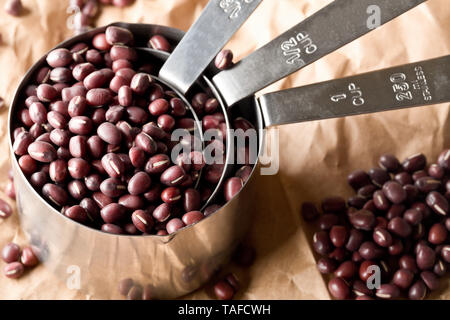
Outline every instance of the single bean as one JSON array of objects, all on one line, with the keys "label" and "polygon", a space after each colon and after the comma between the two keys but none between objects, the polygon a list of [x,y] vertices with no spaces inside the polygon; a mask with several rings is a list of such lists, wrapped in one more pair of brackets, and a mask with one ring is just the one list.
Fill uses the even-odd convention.
[{"label": "single bean", "polygon": [[180,229],[186,226],[182,220],[178,218],[173,218],[167,222],[166,229],[169,235],[170,234],[174,233]]},{"label": "single bean", "polygon": [[436,256],[435,251],[428,246],[426,245],[422,245],[417,252],[416,261],[417,265],[419,269],[424,270],[432,268],[434,265],[436,260]]},{"label": "single bean", "polygon": [[6,277],[14,279],[20,278],[24,272],[24,268],[22,264],[19,262],[14,262],[7,264],[4,268],[4,273]]},{"label": "single bean", "polygon": [[437,214],[443,215],[447,215],[449,209],[449,205],[448,202],[446,198],[436,191],[432,191],[427,195],[426,200],[427,205],[433,209]]},{"label": "single bean", "polygon": [[388,230],[395,234],[396,235],[402,238],[405,238],[411,235],[412,231],[412,229],[410,225],[402,218],[398,217],[391,219],[388,225]]},{"label": "single bean", "polygon": [[401,289],[406,290],[412,285],[414,278],[414,273],[408,269],[399,269],[399,270],[395,272],[392,282],[398,287]]},{"label": "single bean", "polygon": [[403,161],[402,166],[404,170],[410,173],[424,169],[426,165],[426,157],[422,154],[416,154],[409,157]]},{"label": "single bean", "polygon": [[447,239],[448,234],[447,230],[443,224],[441,223],[436,223],[430,227],[428,234],[428,240],[431,244],[438,245],[443,244]]},{"label": "single bean", "polygon": [[378,163],[380,167],[389,172],[390,172],[394,173],[398,171],[400,167],[400,163],[399,161],[394,155],[390,154],[385,154],[381,156]]},{"label": "single bean", "polygon": [[403,186],[397,182],[393,181],[389,181],[384,184],[382,189],[384,194],[388,200],[395,204],[399,204],[406,200],[407,195],[405,190],[401,187]]},{"label": "single bean", "polygon": [[81,223],[85,223],[87,220],[87,215],[86,210],[82,207],[78,205],[76,205],[69,208],[64,212],[65,216],[73,220]]},{"label": "single bean", "polygon": [[225,70],[231,68],[233,64],[233,54],[231,50],[225,49],[219,52],[215,59],[215,66],[220,70]]},{"label": "single bean", "polygon": [[38,258],[31,247],[28,246],[23,248],[21,256],[20,261],[24,266],[28,267],[32,267],[36,266],[39,262],[39,260]]},{"label": "single bean", "polygon": [[194,224],[200,221],[205,218],[204,214],[202,212],[198,211],[192,211],[185,213],[182,217],[182,219],[183,223],[187,226]]},{"label": "single bean", "polygon": [[73,60],[71,52],[67,49],[63,48],[59,48],[61,49],[56,49],[50,52],[47,57],[46,60],[49,65],[54,68],[68,66]]},{"label": "single bean", "polygon": [[35,160],[42,162],[47,163],[51,162],[56,159],[56,151],[54,147],[49,143],[40,141],[37,141],[30,144],[29,145],[27,151],[28,149],[28,154]]},{"label": "single bean", "polygon": [[47,84],[42,84],[37,87],[37,91],[36,94],[40,101],[45,102],[51,102],[56,100],[59,95],[58,91],[51,85]]},{"label": "single bean", "polygon": [[164,203],[155,208],[155,209],[152,214],[155,219],[159,222],[164,222],[169,219],[169,218],[171,215],[171,211],[170,206],[166,203]]},{"label": "single bean", "polygon": [[378,290],[377,288],[376,295],[377,297],[383,299],[395,299],[399,298],[401,293],[398,287],[394,284],[382,284]]},{"label": "single bean", "polygon": [[342,300],[346,299],[350,297],[350,290],[349,286],[346,281],[341,278],[337,277],[332,279],[328,282],[328,289],[333,297],[337,299]]},{"label": "single bean", "polygon": [[151,185],[152,181],[150,177],[147,173],[141,171],[141,172],[136,173],[130,180],[128,184],[128,192],[132,195],[137,195],[142,194],[149,190],[149,189]]},{"label": "single bean", "polygon": [[161,183],[162,183],[167,186],[177,186],[182,183],[186,176],[186,174],[184,170],[180,167],[175,165],[167,169],[161,174],[160,179]]},{"label": "single bean", "polygon": [[155,35],[151,37],[148,43],[148,46],[154,49],[163,51],[170,52],[171,50],[171,46],[167,39],[164,37],[160,35]]},{"label": "single bean", "polygon": [[350,214],[349,218],[352,225],[357,229],[366,230],[364,231],[369,231],[373,229],[376,223],[376,219],[374,214],[371,211],[363,209],[358,211],[351,214]]},{"label": "single bean", "polygon": [[112,45],[119,44],[126,45],[130,44],[134,41],[134,37],[132,33],[127,29],[113,26],[111,26],[106,29],[105,34],[105,38],[108,44]]},{"label": "single bean", "polygon": [[422,300],[426,297],[427,291],[427,290],[426,286],[422,280],[418,280],[411,286],[408,292],[408,298],[412,300]]},{"label": "single bean", "polygon": [[110,177],[115,178],[119,178],[124,174],[125,170],[125,165],[117,154],[113,153],[108,153],[102,157],[101,163],[104,169],[108,174]]},{"label": "single bean", "polygon": [[136,228],[140,231],[144,233],[150,233],[152,229],[154,224],[152,216],[147,212],[143,210],[137,210],[135,211],[134,211],[131,217],[133,223]]},{"label": "single bean", "polygon": [[119,197],[124,194],[127,189],[125,185],[119,179],[115,178],[109,178],[105,180],[100,184],[100,191],[107,196],[111,198],[115,198]]},{"label": "single bean", "polygon": [[105,222],[105,223],[110,224],[114,224],[118,222],[124,218],[126,214],[126,211],[124,207],[119,204],[115,203],[111,203],[102,208],[101,211],[101,216]]},{"label": "single bean", "polygon": [[145,203],[143,198],[139,196],[131,195],[127,194],[119,198],[119,199],[118,203],[125,207],[126,208],[134,211],[144,207]]},{"label": "single bean", "polygon": [[61,186],[49,183],[48,183],[43,186],[42,191],[43,195],[52,202],[57,205],[61,207],[67,204],[68,200],[68,195],[67,193]]},{"label": "single bean", "polygon": [[422,280],[431,292],[439,289],[440,285],[440,282],[438,278],[433,272],[429,271],[424,271],[422,272],[421,272],[420,276]]},{"label": "single bean", "polygon": [[113,98],[110,90],[108,89],[100,88],[97,88],[87,91],[86,95],[87,103],[92,106],[100,106],[108,104],[112,99]]},{"label": "single bean", "polygon": [[102,231],[107,233],[114,234],[124,234],[124,233],[123,229],[119,226],[112,224],[103,224],[101,228]]},{"label": "single bean", "polygon": [[390,181],[390,177],[386,170],[384,170],[380,168],[373,168],[368,171],[368,174],[373,184],[381,188],[385,182],[386,183],[389,179]]}]

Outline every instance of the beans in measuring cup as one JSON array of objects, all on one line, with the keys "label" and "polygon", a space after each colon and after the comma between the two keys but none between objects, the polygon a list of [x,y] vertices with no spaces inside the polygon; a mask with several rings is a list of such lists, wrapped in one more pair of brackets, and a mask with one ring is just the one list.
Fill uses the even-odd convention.
[{"label": "beans in measuring cup", "polygon": [[[19,166],[35,189],[51,204],[68,218],[91,227],[116,234],[151,234],[172,233],[190,224],[200,221],[199,211],[214,189],[223,172],[224,165],[206,163],[202,152],[192,149],[196,138],[193,134],[195,123],[183,101],[169,88],[155,80],[148,71],[157,72],[158,62],[141,61],[138,52],[131,46],[135,37],[129,30],[109,26],[104,34],[96,35],[90,43],[79,43],[70,48],[54,49],[46,58],[46,65],[37,70],[34,83],[29,84],[24,93],[24,101],[16,119],[13,149],[19,160]],[[225,120],[218,107],[218,101],[208,93],[198,92],[192,96],[192,106],[207,128],[219,132],[218,138],[206,142],[220,150],[219,156],[225,157]],[[217,202],[204,209],[202,216],[209,215],[237,194],[252,173],[250,165],[244,165],[226,183]],[[159,36],[151,36],[150,44],[159,50],[168,50],[166,40]],[[170,159],[173,148],[179,143],[190,151],[181,153],[177,159]],[[171,133],[177,129],[185,129],[188,134],[179,141],[171,141]],[[237,122],[247,130],[252,126],[242,119]]]}]

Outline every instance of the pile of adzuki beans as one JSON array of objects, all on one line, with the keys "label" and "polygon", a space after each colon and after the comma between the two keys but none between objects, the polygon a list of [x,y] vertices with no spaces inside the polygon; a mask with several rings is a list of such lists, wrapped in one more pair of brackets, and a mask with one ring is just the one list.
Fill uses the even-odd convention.
[{"label": "pile of adzuki beans", "polygon": [[[359,170],[348,175],[348,182],[357,193],[346,201],[340,197],[330,197],[323,200],[321,206],[324,214],[320,215],[314,204],[309,202],[302,204],[302,215],[307,222],[317,220],[319,230],[313,235],[313,248],[321,257],[317,264],[320,273],[334,275],[328,283],[329,291],[334,298],[339,299],[355,298],[359,300],[408,298],[413,299],[424,299],[428,292],[439,289],[440,278],[446,274],[450,261],[450,220],[448,216],[450,196],[450,150],[444,150],[436,162],[428,166],[424,154],[417,154],[407,158],[401,164],[395,156],[386,154],[379,158],[379,167],[371,169],[367,172]],[[381,271],[381,286],[371,289],[371,284],[375,284],[374,272],[371,266],[378,266]]]},{"label": "pile of adzuki beans", "polygon": [[[109,233],[134,235],[145,234],[167,235],[196,222],[219,209],[221,204],[229,200],[240,190],[250,174],[252,168],[247,165],[238,170],[235,177],[229,178],[224,187],[222,198],[202,211],[198,211],[211,194],[221,177],[224,164],[206,165],[202,153],[194,150],[187,154],[183,152],[173,164],[169,156],[174,145],[179,143],[170,140],[171,132],[179,127],[193,131],[194,120],[181,99],[174,93],[155,81],[149,74],[156,72],[155,66],[147,61],[141,63],[137,53],[133,48],[134,38],[132,33],[126,29],[110,26],[106,32],[96,35],[90,43],[79,43],[68,49],[56,49],[47,55],[47,65],[36,72],[35,82],[26,88],[24,106],[17,111],[18,124],[14,132],[13,149],[18,158],[19,166],[37,191],[66,216],[78,222]],[[212,141],[224,155],[226,134],[223,114],[218,109],[218,101],[206,93],[197,93],[192,100],[192,105],[202,121],[204,130],[213,129],[223,133],[219,138]],[[163,37],[155,34],[148,43],[155,49],[170,51],[170,43]],[[253,127],[243,118],[234,119],[234,126],[247,130]],[[193,188],[202,170],[202,179],[199,190]],[[180,143],[191,143],[195,139],[193,135]]]}]

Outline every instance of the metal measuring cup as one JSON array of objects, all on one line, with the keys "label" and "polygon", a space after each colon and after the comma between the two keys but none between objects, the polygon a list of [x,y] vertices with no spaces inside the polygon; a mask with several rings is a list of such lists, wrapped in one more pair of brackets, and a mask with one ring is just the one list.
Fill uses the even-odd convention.
[{"label": "metal measuring cup", "polygon": [[[227,262],[247,229],[249,214],[241,215],[237,209],[239,204],[232,205],[233,209],[228,213],[214,214],[205,219],[205,223],[186,228],[168,236],[133,236],[108,234],[78,223],[61,214],[44,199],[31,185],[19,166],[12,148],[14,126],[19,109],[23,103],[22,93],[40,68],[46,65],[45,55],[29,69],[17,89],[9,113],[8,125],[9,141],[15,185],[17,192],[17,204],[21,226],[31,243],[36,254],[46,267],[65,282],[70,280],[74,273],[79,274],[81,291],[102,298],[120,298],[117,288],[120,281],[127,278],[132,278],[134,282],[143,286],[152,286],[152,298],[174,298],[188,293],[196,289],[209,279],[220,266]],[[116,23],[111,25],[128,28],[135,36],[136,46],[144,47],[150,35],[159,34],[166,37],[174,47],[182,38],[185,33],[176,29],[158,25]],[[74,37],[63,42],[55,48],[69,48],[77,43],[90,41],[96,34],[105,32],[106,26]],[[204,72],[211,77],[217,70],[210,67]],[[247,212],[251,214],[251,208],[244,208]],[[165,59],[160,59],[160,66],[164,63]]]},{"label": "metal measuring cup", "polygon": [[[242,101],[265,87],[312,63],[373,30],[367,25],[368,7],[377,6],[381,13],[380,25],[384,24],[422,3],[427,0],[402,0],[398,1],[382,0],[336,0],[281,35],[239,62],[231,69],[219,73],[211,80],[214,86],[221,96],[229,112],[225,113],[228,133],[230,131],[229,122],[230,114],[236,113],[233,109],[239,108],[238,113],[245,114],[247,118],[256,120],[257,112],[246,111],[244,106],[252,103]],[[228,151],[222,177],[215,189],[209,201],[214,200],[218,195],[226,179],[234,170],[234,154]],[[229,144],[226,150],[231,150]]]},{"label": "metal measuring cup", "polygon": [[[174,239],[174,235],[165,237],[139,237],[110,235],[81,225],[60,214],[34,190],[21,171],[13,152],[13,168],[17,193],[17,201],[22,227],[30,239],[36,253],[41,261],[63,279],[67,279],[69,271],[74,268],[79,271],[81,279],[80,287],[86,291],[101,297],[109,297],[117,295],[117,285],[122,279],[131,278],[138,283],[152,287],[152,297],[157,298],[173,298],[193,291],[206,281],[229,257],[241,239],[243,232],[241,227],[235,228],[234,214],[209,219],[211,223],[190,232],[183,232],[184,236]],[[208,68],[207,73],[213,74],[214,70],[208,64],[256,8],[262,0],[245,1],[245,5],[236,9],[227,2],[211,0],[183,42],[184,33],[177,29],[154,25],[116,23],[111,25],[127,28],[134,34],[137,47],[145,47],[150,35],[159,34],[168,39],[172,46],[176,47],[173,54],[180,59],[189,59],[190,55],[195,55],[196,64],[192,66],[189,61],[185,61],[185,65],[194,67],[188,70],[182,67],[183,62],[175,63],[176,70],[167,77],[161,76],[159,80],[176,92],[189,108],[198,127],[199,121],[188,100],[184,97],[188,88],[181,92],[171,83],[179,76],[183,79],[190,78],[193,84],[199,75]],[[13,127],[25,86],[30,83],[38,69],[46,64],[44,56],[28,71],[17,90],[10,110],[9,121],[10,147]],[[90,41],[94,35],[106,31],[106,27],[96,29],[63,42],[56,48],[68,48],[79,42]],[[167,55],[155,50],[150,50],[154,57],[159,57],[162,66],[167,59]],[[204,28],[212,20],[217,28]],[[215,41],[203,41],[206,34]],[[171,70],[172,61],[165,68]],[[215,237],[220,229],[222,237]],[[201,135],[201,126],[196,132]],[[234,228],[226,228],[227,223]]]}]

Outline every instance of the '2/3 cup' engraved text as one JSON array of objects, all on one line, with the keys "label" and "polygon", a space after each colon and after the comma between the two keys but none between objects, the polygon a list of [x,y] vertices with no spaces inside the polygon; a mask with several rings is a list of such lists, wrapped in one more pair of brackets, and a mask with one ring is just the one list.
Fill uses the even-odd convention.
[{"label": "'2/3 cup' engraved text", "polygon": [[235,19],[239,17],[239,14],[242,9],[242,2],[246,4],[250,4],[255,0],[241,0],[243,1],[235,0],[221,0],[219,3],[220,8],[222,8],[225,13],[229,14],[229,19]]},{"label": "'2/3 cup' engraved text", "polygon": [[302,53],[304,52],[309,55],[315,53],[318,48],[314,43],[308,33],[299,32],[295,37],[291,37],[289,40],[285,41],[281,44],[281,48],[283,53],[283,55],[287,57],[286,63],[291,65],[297,63],[301,65],[305,65],[306,64],[302,57]]}]

